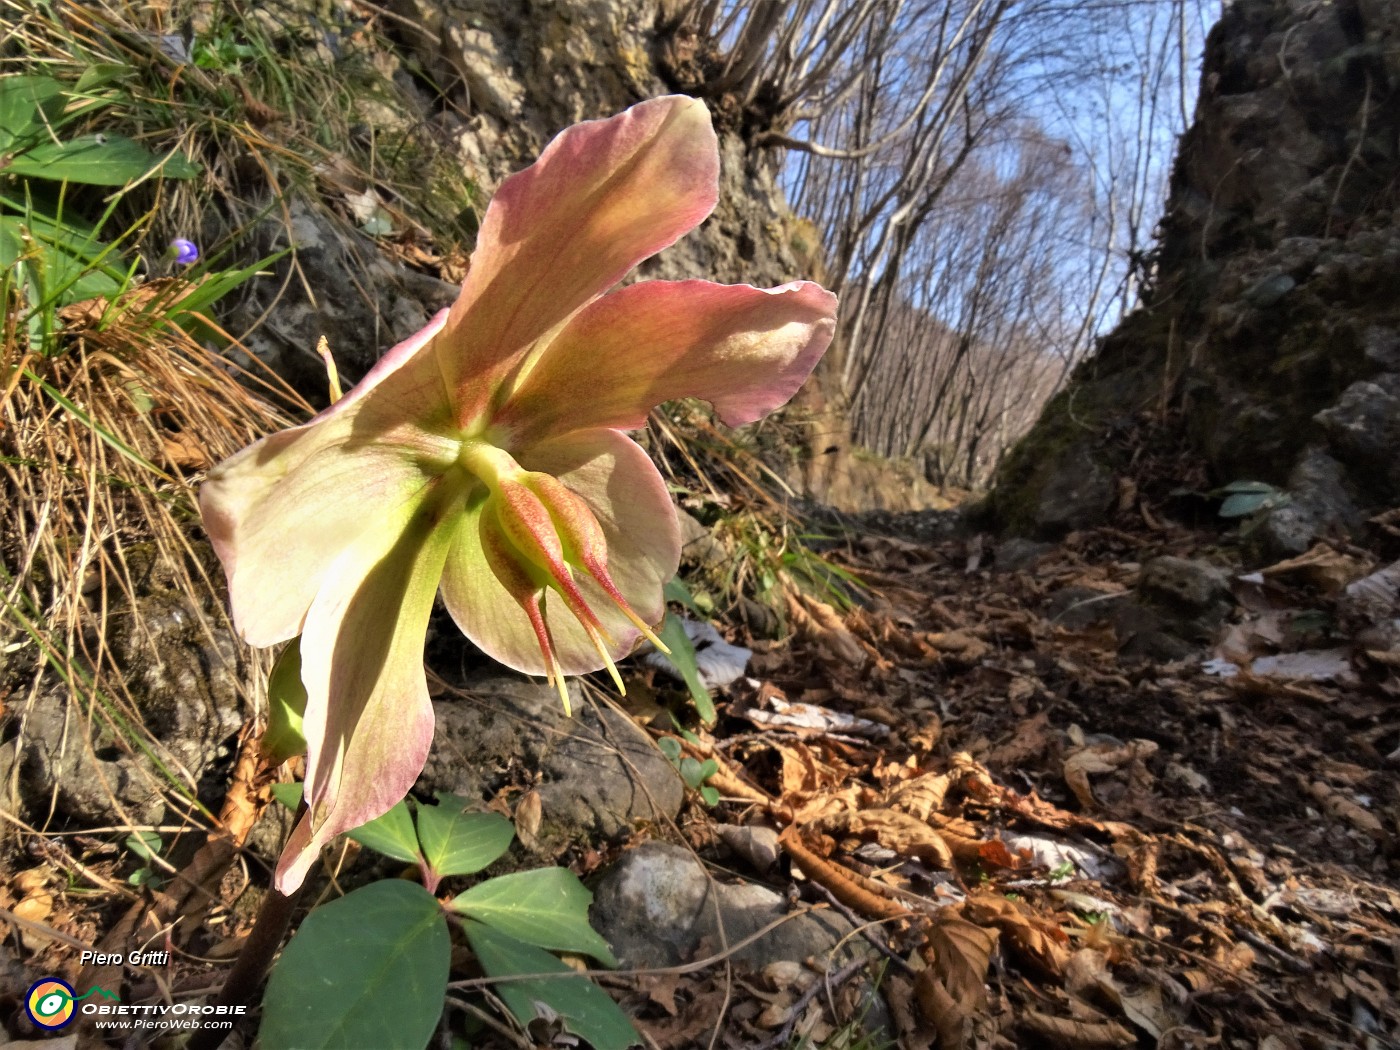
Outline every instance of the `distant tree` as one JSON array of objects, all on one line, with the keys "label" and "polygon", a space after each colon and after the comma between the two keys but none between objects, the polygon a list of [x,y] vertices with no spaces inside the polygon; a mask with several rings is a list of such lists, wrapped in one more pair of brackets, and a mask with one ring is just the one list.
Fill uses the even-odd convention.
[{"label": "distant tree", "polygon": [[1194,88],[1191,73],[1205,25],[1219,5],[1205,0],[761,0],[688,0],[669,11],[673,31],[694,43],[698,71],[691,86],[714,100],[755,144],[788,150],[787,177],[795,208],[821,231],[829,283],[843,296],[840,334],[829,365],[851,414],[855,442],[885,455],[924,457],[933,481],[978,485],[1101,331],[1133,304],[1151,273],[1152,227],[1161,204],[1174,135],[1184,129]]}]

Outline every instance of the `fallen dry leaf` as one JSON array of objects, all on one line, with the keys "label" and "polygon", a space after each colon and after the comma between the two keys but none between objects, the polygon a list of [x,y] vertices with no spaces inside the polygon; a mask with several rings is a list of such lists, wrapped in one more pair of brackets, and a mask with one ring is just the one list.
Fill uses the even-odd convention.
[{"label": "fallen dry leaf", "polygon": [[997,927],[1006,945],[1018,958],[1043,976],[1059,980],[1069,958],[1069,936],[1056,925],[1019,902],[1000,896],[981,894],[968,899],[964,909],[967,916],[977,923]]},{"label": "fallen dry leaf", "polygon": [[987,997],[985,983],[991,957],[998,940],[996,932],[945,911],[929,928],[927,945],[923,954],[928,966],[917,975],[915,981],[916,997],[924,1017],[937,1028],[941,1050],[957,1050],[967,1044],[971,1020],[985,1007]]},{"label": "fallen dry leaf", "polygon": [[868,662],[868,652],[847,628],[835,609],[811,596],[799,592],[788,594],[789,615],[797,634],[818,644],[827,655],[858,670]]},{"label": "fallen dry leaf", "polygon": [[1040,1039],[1071,1050],[1109,1050],[1113,1048],[1133,1046],[1138,1042],[1130,1030],[1116,1023],[1094,1023],[1050,1016],[1034,1010],[1027,1010],[1019,1016],[1020,1025]]},{"label": "fallen dry leaf", "polygon": [[1302,555],[1279,562],[1259,571],[1264,578],[1285,576],[1296,579],[1327,594],[1334,594],[1343,590],[1349,584],[1366,575],[1371,565],[1359,558],[1337,551],[1327,543],[1318,543]]},{"label": "fallen dry leaf", "polygon": [[1139,739],[1124,743],[1114,741],[1088,744],[1072,752],[1066,757],[1063,767],[1064,779],[1079,801],[1087,808],[1094,808],[1097,804],[1088,779],[1090,774],[1101,774],[1113,772],[1130,763],[1143,761],[1157,752],[1159,745],[1154,741]]},{"label": "fallen dry leaf", "polygon": [[932,815],[940,811],[951,782],[949,773],[927,773],[905,782],[892,792],[888,801],[888,807],[927,822]]},{"label": "fallen dry leaf", "polygon": [[523,795],[515,807],[514,820],[516,831],[522,845],[526,850],[533,851],[538,843],[538,835],[542,819],[542,800],[538,791],[533,789]]},{"label": "fallen dry leaf", "polygon": [[938,870],[952,869],[954,862],[953,853],[942,837],[929,825],[912,816],[889,809],[868,809],[863,811],[837,815],[826,822],[826,831],[843,832],[876,842],[906,857],[916,858]]},{"label": "fallen dry leaf", "polygon": [[1328,814],[1345,821],[1355,828],[1378,840],[1383,840],[1385,836],[1384,826],[1378,818],[1358,802],[1320,780],[1305,784],[1306,789],[1313,798],[1317,800]]}]

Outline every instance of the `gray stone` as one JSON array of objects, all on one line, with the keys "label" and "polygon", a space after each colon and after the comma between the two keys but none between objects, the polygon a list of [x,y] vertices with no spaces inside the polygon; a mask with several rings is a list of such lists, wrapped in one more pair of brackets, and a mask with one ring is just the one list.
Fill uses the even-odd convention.
[{"label": "gray stone", "polygon": [[1138,594],[1145,602],[1164,611],[1174,618],[1219,623],[1233,607],[1229,576],[1221,569],[1206,562],[1164,555],[1143,564],[1138,583]]},{"label": "gray stone", "polygon": [[994,569],[1001,571],[1018,571],[1032,569],[1041,557],[1056,549],[1054,544],[1038,541],[1023,537],[1011,537],[995,547],[992,563]]},{"label": "gray stone", "polygon": [[[622,966],[648,968],[678,965],[734,945],[790,911],[784,897],[765,887],[748,883],[726,883],[713,876],[689,850],[668,844],[649,842],[627,851],[597,882],[589,918],[612,947]],[[777,960],[803,961],[814,956],[826,961],[854,928],[844,917],[825,909],[794,917],[735,953],[733,959],[754,969]],[[854,937],[842,946],[843,958],[863,944]]]},{"label": "gray stone", "polygon": [[1331,451],[1367,489],[1388,497],[1400,493],[1400,401],[1400,374],[1386,373],[1371,380],[1359,381],[1349,386],[1335,405],[1318,413],[1315,418],[1325,431]]},{"label": "gray stone", "polygon": [[1042,486],[1034,515],[1034,523],[1040,533],[1050,535],[1088,526],[1102,520],[1112,503],[1115,493],[1114,481],[1109,471],[1095,458],[1092,449],[1080,446],[1070,457],[1055,465],[1055,469]]},{"label": "gray stone", "polygon": [[[1386,190],[1400,177],[1396,107],[1380,112],[1364,86],[1367,77],[1400,83],[1400,52],[1373,47],[1400,34],[1400,5],[1382,0],[1330,5],[1302,0],[1238,0],[1228,5],[1207,40],[1195,120],[1179,141],[1170,194],[1142,303],[1101,340],[1097,352],[1076,370],[1020,446],[1003,460],[991,500],[1001,524],[1029,533],[1047,496],[1064,504],[1058,515],[1080,528],[1096,501],[1080,498],[1074,478],[1093,456],[1126,473],[1140,449],[1180,449],[1222,481],[1247,478],[1288,478],[1323,433],[1327,452],[1346,468],[1354,504],[1369,514],[1395,504],[1400,491],[1400,317],[1393,288],[1400,263],[1400,219]],[[1297,553],[1338,518],[1300,499],[1268,516],[1261,545],[1280,554]],[[1105,501],[1095,522],[1110,520],[1113,504]],[[1120,408],[1130,415],[1125,429],[1116,413]]]},{"label": "gray stone", "polygon": [[[1156,663],[1168,663],[1182,659],[1198,650],[1197,643],[1208,637],[1209,631],[1189,621],[1175,620],[1156,607],[1147,605],[1136,599],[1128,599],[1115,604],[1112,613],[1112,623],[1119,645],[1119,657],[1126,661],[1146,661]],[[1189,635],[1194,640],[1189,640],[1181,635]]]},{"label": "gray stone", "polygon": [[620,712],[583,703],[574,691],[574,716],[566,717],[555,689],[540,682],[496,670],[469,677],[459,694],[435,702],[436,729],[432,748],[415,790],[421,793],[449,792],[470,797],[488,796],[508,781],[512,768],[536,771],[543,814],[536,850],[549,855],[572,845],[620,840],[639,824],[674,818],[684,799],[684,786],[675,770],[647,734]]},{"label": "gray stone", "polygon": [[682,551],[682,564],[703,572],[721,567],[730,562],[730,556],[724,545],[715,538],[713,530],[682,509],[678,508],[677,515],[681,533]]},{"label": "gray stone", "polygon": [[242,344],[312,398],[323,398],[327,387],[324,364],[315,349],[324,335],[347,387],[374,364],[386,349],[422,329],[436,311],[454,302],[460,290],[457,286],[411,270],[380,253],[373,239],[323,210],[294,199],[289,203],[290,229],[271,217],[257,227],[258,249],[269,254],[291,246],[296,256],[281,259],[273,268],[276,276],[246,285],[247,296],[230,314],[232,330],[251,329]]},{"label": "gray stone", "polygon": [[1387,371],[1400,372],[1400,331],[1389,327],[1373,326],[1366,331],[1363,338],[1363,351],[1367,361]]},{"label": "gray stone", "polygon": [[[162,760],[177,775],[188,772],[206,803],[215,804],[226,786],[217,771],[232,755],[234,738],[245,720],[241,684],[244,673],[238,643],[228,628],[211,622],[185,597],[174,591],[160,591],[138,598],[135,616],[112,627],[110,641],[116,662],[124,671],[124,689],[139,714],[140,724],[131,733],[149,733],[164,749]],[[64,683],[55,679],[41,687],[23,713],[22,794],[30,805],[46,809],[50,805],[83,821],[161,823],[165,808],[164,794],[172,788],[167,777],[137,743],[102,712],[84,713],[91,700],[78,700]],[[213,783],[200,784],[209,775]]]},{"label": "gray stone", "polygon": [[1297,286],[1297,282],[1291,275],[1276,273],[1259,280],[1245,291],[1243,297],[1250,305],[1260,308],[1272,307]]},{"label": "gray stone", "polygon": [[1044,615],[1052,625],[1070,630],[1079,630],[1112,620],[1116,607],[1129,599],[1125,594],[1107,593],[1084,587],[1067,587],[1054,592],[1048,600]]},{"label": "gray stone", "polygon": [[1289,501],[1265,511],[1262,517],[1245,535],[1245,552],[1252,563],[1263,564],[1298,555],[1310,548],[1316,538],[1329,533],[1350,533],[1362,524],[1364,517],[1355,504],[1346,481],[1346,471],[1336,460],[1318,447],[1310,447],[1290,475],[1288,485]]}]

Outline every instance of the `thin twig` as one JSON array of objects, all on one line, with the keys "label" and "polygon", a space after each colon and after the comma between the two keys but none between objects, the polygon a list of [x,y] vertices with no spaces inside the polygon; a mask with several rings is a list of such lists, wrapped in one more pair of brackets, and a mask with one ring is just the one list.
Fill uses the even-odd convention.
[{"label": "thin twig", "polygon": [[833,975],[825,974],[822,980],[815,981],[791,1006],[789,1017],[780,1030],[759,1046],[754,1050],[773,1050],[777,1047],[787,1044],[798,1021],[808,1005],[825,989],[829,991],[839,987],[870,963],[867,958],[860,958],[846,964]]}]

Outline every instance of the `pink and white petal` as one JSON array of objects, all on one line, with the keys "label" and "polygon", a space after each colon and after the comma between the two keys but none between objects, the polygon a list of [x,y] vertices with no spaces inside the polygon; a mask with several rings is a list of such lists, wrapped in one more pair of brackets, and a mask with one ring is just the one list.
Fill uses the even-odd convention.
[{"label": "pink and white petal", "polygon": [[268,646],[297,635],[313,599],[343,551],[384,515],[393,515],[419,497],[434,476],[423,463],[447,447],[427,433],[414,445],[402,431],[399,444],[365,444],[355,441],[351,429],[338,425],[343,418],[282,432],[264,439],[216,467],[199,492],[204,526],[227,574],[234,623],[242,637],[255,646]]},{"label": "pink and white petal", "polygon": [[836,297],[816,284],[800,282],[769,289],[694,281],[670,282],[652,281],[636,284],[600,298],[583,310],[556,336],[492,422],[504,439],[524,446],[551,435],[599,427],[630,429],[644,426],[648,411],[663,401],[691,395],[711,402],[726,423],[739,426],[759,418],[792,398],[829,345],[835,330]]},{"label": "pink and white petal", "polygon": [[313,421],[264,438],[214,467],[200,489],[199,502],[206,531],[225,568],[235,623],[241,635],[253,645],[268,646],[295,636],[330,564],[382,513],[395,513],[456,457],[456,443],[446,436],[451,415],[441,377],[431,356],[418,353],[431,337],[421,333],[391,350],[362,383]]},{"label": "pink and white petal", "polygon": [[[555,476],[588,503],[601,527],[608,545],[608,571],[615,585],[639,618],[651,626],[659,623],[665,612],[663,585],[674,576],[679,563],[681,538],[674,507],[663,480],[646,453],[629,436],[613,430],[583,431],[530,447],[517,456],[522,467]],[[546,602],[546,614],[561,668],[570,675],[599,669],[601,661],[585,631],[553,593]],[[609,654],[616,660],[632,652],[641,634],[597,584],[581,572],[575,574],[583,594],[613,641]]]},{"label": "pink and white petal", "polygon": [[[679,560],[680,534],[674,511],[663,481],[644,452],[624,434],[602,429],[535,446],[519,457],[521,467],[553,474],[589,503],[603,531],[609,547],[608,565],[612,579],[633,610],[647,623],[658,623],[664,612],[663,585],[673,576]],[[488,566],[478,530],[484,499],[479,498],[459,527],[444,571],[441,592],[446,605],[462,632],[487,655],[505,665],[529,674],[544,675],[548,670],[529,620],[509,591]],[[604,663],[585,632],[555,592],[545,598],[545,613],[560,668],[568,675],[600,670]],[[581,591],[611,639],[610,655],[617,660],[632,650],[641,634],[601,588],[583,573],[575,573]]]},{"label": "pink and white petal", "polygon": [[424,425],[450,422],[451,395],[436,359],[438,349],[433,342],[446,325],[450,310],[442,309],[423,328],[386,351],[359,382],[338,401],[313,418],[311,424],[342,415],[354,408],[358,410],[371,391],[377,391],[375,408],[368,413],[366,423],[392,428],[396,420],[411,419]]},{"label": "pink and white petal", "polygon": [[305,795],[308,808],[290,837],[278,865],[276,884],[284,894],[298,887],[323,846],[335,836],[382,815],[408,793],[425,763],[433,733],[434,719],[423,667],[423,649],[427,623],[452,535],[440,522],[451,508],[452,494],[440,484],[393,515],[382,517],[335,561],[310,609],[301,639],[302,679],[308,695],[303,724],[308,747]]},{"label": "pink and white petal", "polygon": [[442,346],[451,348],[443,358],[459,392],[459,421],[470,422],[486,409],[495,384],[477,382],[484,375],[502,377],[535,343],[581,307],[616,284],[636,264],[673,243],[709,215],[718,197],[718,148],[705,104],[680,95],[643,102],[612,118],[578,124],[557,135],[534,164],[504,181],[485,213],[462,294],[451,310]]}]

